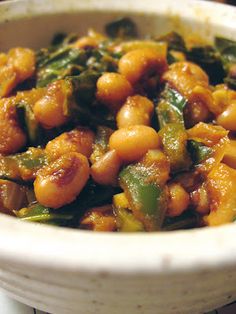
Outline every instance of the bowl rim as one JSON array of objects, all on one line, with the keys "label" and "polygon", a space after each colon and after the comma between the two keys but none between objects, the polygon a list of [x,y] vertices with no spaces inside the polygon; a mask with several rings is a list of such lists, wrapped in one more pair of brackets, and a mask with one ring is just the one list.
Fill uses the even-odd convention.
[{"label": "bowl rim", "polygon": [[[236,237],[236,225],[232,223],[225,226],[157,233],[137,234],[101,233],[55,227],[20,221],[12,217],[0,214],[0,244],[0,261],[33,267],[84,273],[110,273],[119,275],[154,274],[162,275],[166,273],[184,272],[226,267],[234,267],[236,260],[236,243],[231,240]],[[53,8],[53,14],[68,13],[78,10],[83,11],[104,11],[111,12],[122,11],[126,12],[132,8],[132,12],[149,13],[158,7],[158,14],[179,14],[184,18],[188,18],[198,21],[203,20],[199,13],[203,14],[209,21],[213,21],[225,27],[235,32],[236,9],[231,6],[207,2],[183,0],[175,2],[168,0],[157,4],[155,0],[138,1],[134,0],[111,2],[107,0],[91,0],[87,1],[67,0],[60,1],[52,0],[13,0],[0,3],[0,23],[22,18],[27,18],[44,14],[51,14]]]}]

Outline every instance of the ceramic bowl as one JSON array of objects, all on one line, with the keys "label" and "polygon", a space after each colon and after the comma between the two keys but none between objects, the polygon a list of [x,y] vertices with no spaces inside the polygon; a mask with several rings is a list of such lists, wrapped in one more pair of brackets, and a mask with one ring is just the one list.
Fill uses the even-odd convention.
[{"label": "ceramic bowl", "polygon": [[[17,300],[51,313],[62,314],[130,314],[134,313],[157,314],[186,314],[202,313],[230,302],[236,299],[236,224],[231,224],[220,227],[164,233],[134,234],[96,233],[59,228],[24,222],[0,214],[0,286]],[[36,48],[48,44],[54,33],[60,31],[85,33],[89,26],[101,30],[105,23],[119,16],[130,16],[136,21],[141,34],[158,34],[175,29],[183,33],[196,32],[210,40],[213,35],[222,35],[236,39],[236,8],[202,1],[162,1],[148,0],[144,1],[130,0],[121,1],[99,0],[60,0],[29,0],[27,1],[11,1],[0,4],[0,45],[1,51],[17,45]]]}]

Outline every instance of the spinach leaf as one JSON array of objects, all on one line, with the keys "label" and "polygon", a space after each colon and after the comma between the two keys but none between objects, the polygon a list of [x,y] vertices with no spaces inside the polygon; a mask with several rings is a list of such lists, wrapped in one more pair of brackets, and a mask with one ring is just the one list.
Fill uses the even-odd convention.
[{"label": "spinach leaf", "polygon": [[166,217],[163,224],[162,229],[162,231],[168,231],[182,229],[187,229],[196,227],[198,223],[198,217],[195,212],[188,210],[181,215],[176,217]]},{"label": "spinach leaf", "polygon": [[97,81],[100,75],[98,72],[91,70],[85,70],[87,71],[83,71],[80,75],[69,77],[66,79],[72,80],[71,81],[73,85],[74,95],[78,102],[82,104],[89,104],[93,101],[95,100],[96,84]]},{"label": "spinach leaf", "polygon": [[105,30],[108,36],[114,38],[130,38],[137,37],[137,29],[136,25],[131,19],[127,17],[123,17],[123,18],[118,19],[109,23],[105,26]]},{"label": "spinach leaf", "polygon": [[67,36],[66,33],[56,33],[53,37],[53,39],[51,41],[51,45],[54,46],[58,46],[62,44],[63,44],[64,41]]},{"label": "spinach leaf", "polygon": [[79,74],[84,68],[87,59],[85,50],[73,48],[67,46],[58,49],[52,53],[46,52],[44,56],[39,58],[37,64],[37,80],[36,87],[42,87],[47,86],[51,82],[58,79],[62,79],[73,74]]},{"label": "spinach leaf", "polygon": [[26,133],[28,138],[28,142],[29,146],[36,146],[41,144],[43,136],[43,130],[42,128],[35,118],[32,108],[30,105],[24,102],[20,102],[20,103],[16,105],[16,110],[18,117],[18,118],[23,129],[24,129]]},{"label": "spinach leaf", "polygon": [[235,71],[236,63],[236,41],[235,41],[220,37],[216,37],[215,40],[215,45],[219,52],[221,56],[222,64],[223,62],[224,69],[227,75],[225,79],[224,80],[227,85],[231,88],[236,89],[236,75]]},{"label": "spinach leaf", "polygon": [[211,46],[195,46],[188,50],[186,55],[188,60],[189,60],[197,64],[202,68],[205,70],[209,77],[210,83],[214,85],[221,83],[222,83],[225,76],[225,72],[223,66],[220,53],[213,47]]},{"label": "spinach leaf", "polygon": [[117,55],[113,53],[109,52],[104,48],[98,48],[96,49],[92,49],[90,53],[90,55],[86,63],[87,68],[93,70],[97,71],[101,73],[106,72],[116,72],[118,67],[118,61],[121,55]]},{"label": "spinach leaf", "polygon": [[229,64],[236,63],[236,41],[235,41],[220,37],[216,37],[215,40],[215,44],[216,48],[220,53],[223,59],[223,61],[227,68],[228,63]]},{"label": "spinach leaf", "polygon": [[167,43],[168,45],[168,50],[173,50],[183,52],[185,53],[187,49],[183,37],[176,32],[171,32],[161,36],[154,39],[157,41],[162,41]]},{"label": "spinach leaf", "polygon": [[70,115],[74,123],[88,126],[95,127],[101,125],[109,127],[113,129],[116,127],[114,115],[111,115],[107,109],[100,104],[97,104],[95,95],[96,89],[96,82],[100,75],[101,74],[97,72],[92,70],[87,70],[76,76],[66,78],[71,81],[73,85],[73,95],[75,99],[74,104],[72,101],[70,108]]},{"label": "spinach leaf", "polygon": [[70,214],[65,214],[57,213],[56,211],[42,205],[38,203],[36,203],[31,205],[27,208],[24,208],[19,211],[15,211],[16,216],[26,221],[37,222],[48,224],[58,225],[59,226],[63,226],[67,225],[67,221],[72,219],[74,217]]},{"label": "spinach leaf", "polygon": [[197,165],[207,158],[213,152],[212,149],[213,148],[208,147],[201,143],[193,140],[188,140],[187,143],[187,149],[194,164]]}]

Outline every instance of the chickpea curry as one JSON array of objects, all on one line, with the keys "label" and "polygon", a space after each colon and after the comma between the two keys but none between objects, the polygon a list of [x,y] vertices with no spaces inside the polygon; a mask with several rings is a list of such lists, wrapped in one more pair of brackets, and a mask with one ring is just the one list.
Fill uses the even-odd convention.
[{"label": "chickpea curry", "polygon": [[218,36],[212,45],[187,41],[174,32],[159,37],[151,36],[140,39],[134,22],[128,18],[122,18],[105,25],[106,36],[89,29],[87,36],[57,34],[49,47],[36,51],[20,47],[12,48],[6,53],[0,53],[0,211],[24,220],[88,230],[128,232],[143,231],[160,231],[219,225],[236,221],[236,42]]}]

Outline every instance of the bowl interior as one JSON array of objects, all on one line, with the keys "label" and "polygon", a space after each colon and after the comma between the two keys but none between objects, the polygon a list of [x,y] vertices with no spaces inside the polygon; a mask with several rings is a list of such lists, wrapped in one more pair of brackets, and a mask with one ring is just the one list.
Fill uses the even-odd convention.
[{"label": "bowl interior", "polygon": [[[0,215],[0,236],[6,241],[0,241],[0,259],[7,261],[14,259],[20,262],[29,263],[37,265],[51,265],[51,267],[75,267],[79,264],[81,268],[89,271],[101,269],[120,272],[155,271],[174,271],[182,269],[218,266],[226,263],[234,265],[236,258],[236,245],[229,240],[236,237],[236,229],[233,224],[217,228],[206,228],[202,230],[195,230],[166,233],[138,234],[100,234],[74,230],[24,223],[10,217]],[[15,46],[23,46],[35,48],[43,47],[48,44],[56,32],[73,32],[85,34],[88,28],[93,28],[101,32],[107,22],[121,16],[129,16],[136,22],[141,36],[148,34],[157,35],[173,30],[178,31],[183,34],[194,32],[210,40],[216,35],[223,35],[236,40],[236,9],[221,5],[213,5],[209,2],[193,1],[166,1],[162,4],[157,1],[144,1],[130,0],[113,2],[108,0],[75,1],[71,0],[56,1],[50,0],[32,1],[27,0],[23,1],[12,1],[0,4],[0,46],[3,51]],[[184,251],[191,251],[194,246],[194,252],[187,260],[184,254],[179,254],[179,248]],[[167,258],[172,261],[167,268],[164,262]],[[140,247],[144,251],[140,255]]]},{"label": "bowl interior", "polygon": [[151,0],[146,1],[143,3],[131,0],[122,1],[118,4],[108,0],[100,0],[98,4],[95,0],[83,1],[64,0],[55,2],[43,0],[39,2],[27,0],[21,0],[19,1],[13,1],[0,5],[0,44],[1,50],[6,50],[17,45],[30,47],[36,49],[48,44],[55,33],[62,32],[68,33],[72,32],[81,34],[85,34],[89,28],[93,28],[99,31],[103,31],[106,23],[122,16],[129,16],[137,23],[140,36],[153,35],[160,35],[174,30],[179,32],[183,35],[196,34],[211,41],[215,35],[227,35],[228,38],[236,38],[233,21],[236,17],[235,9],[228,6],[219,5],[208,2],[182,0],[177,2],[168,0],[163,3],[157,3]]}]

